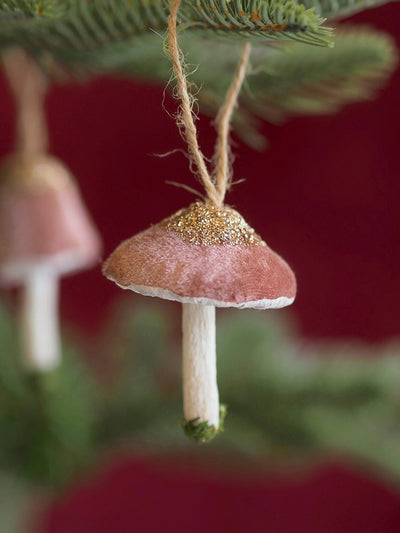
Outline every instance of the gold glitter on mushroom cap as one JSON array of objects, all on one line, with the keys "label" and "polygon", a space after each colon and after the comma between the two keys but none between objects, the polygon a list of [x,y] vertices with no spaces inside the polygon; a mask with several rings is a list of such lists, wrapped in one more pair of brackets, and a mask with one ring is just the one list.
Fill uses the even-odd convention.
[{"label": "gold glitter on mushroom cap", "polygon": [[200,245],[220,245],[267,246],[261,238],[246,222],[242,216],[236,211],[229,207],[217,207],[203,203],[198,201],[172,215],[159,224],[168,230],[176,232],[185,241],[191,244]]}]

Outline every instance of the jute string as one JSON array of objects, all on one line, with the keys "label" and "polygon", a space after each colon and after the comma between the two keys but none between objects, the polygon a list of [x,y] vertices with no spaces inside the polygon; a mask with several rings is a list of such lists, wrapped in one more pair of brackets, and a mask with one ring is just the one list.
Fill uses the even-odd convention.
[{"label": "jute string", "polygon": [[226,95],[225,102],[216,116],[217,138],[213,160],[214,168],[211,176],[209,172],[203,155],[198,144],[197,131],[192,111],[194,100],[193,96],[189,93],[187,82],[181,60],[182,54],[177,41],[177,15],[181,0],[173,0],[170,11],[169,24],[169,50],[172,61],[174,73],[176,77],[178,93],[181,103],[177,121],[182,135],[188,146],[189,157],[201,180],[207,194],[207,200],[216,206],[222,206],[226,192],[230,184],[231,174],[229,135],[231,119],[246,72],[250,53],[250,47],[249,43],[244,43],[241,59],[232,83]]},{"label": "jute string", "polygon": [[231,181],[232,170],[231,161],[231,151],[229,143],[229,139],[230,127],[232,115],[238,101],[238,96],[245,77],[250,53],[250,43],[244,43],[243,48],[242,55],[235,75],[231,85],[226,95],[225,101],[218,113],[215,120],[217,131],[217,138],[213,160],[215,165],[214,172],[214,181],[219,202],[223,203],[226,192],[229,188]]},{"label": "jute string", "polygon": [[46,82],[42,73],[34,60],[27,55],[22,49],[14,49],[7,53],[3,58],[3,65],[6,76],[16,102],[17,108],[16,133],[16,151],[23,157],[30,157],[37,154],[46,152],[48,144],[48,138],[45,114],[44,109],[44,102],[46,91]]}]

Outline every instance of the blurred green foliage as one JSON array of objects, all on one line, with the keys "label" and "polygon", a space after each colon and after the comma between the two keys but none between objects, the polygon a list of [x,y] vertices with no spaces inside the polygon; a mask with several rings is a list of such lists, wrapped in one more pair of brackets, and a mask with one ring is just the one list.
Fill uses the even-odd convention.
[{"label": "blurred green foliage", "polygon": [[0,463],[5,469],[33,482],[55,485],[62,484],[77,472],[80,467],[92,458],[94,428],[97,415],[95,398],[96,390],[93,379],[76,354],[71,348],[65,346],[62,363],[55,371],[34,374],[26,372],[20,363],[16,325],[9,312],[2,306],[0,312]]},{"label": "blurred green foliage", "polygon": [[186,439],[181,427],[180,345],[171,333],[176,328],[166,307],[152,304],[140,308],[128,306],[118,312],[118,318],[100,342],[105,357],[110,359],[112,370],[106,381],[96,379],[77,348],[66,346],[62,365],[52,373],[28,375],[19,364],[16,327],[11,315],[4,307],[0,308],[0,459],[3,469],[31,483],[52,487],[61,486],[79,474],[107,450],[121,447],[139,449],[161,454],[186,451],[195,458],[221,453],[262,464],[272,459],[282,464],[293,459],[304,461],[326,454],[336,453],[367,465],[383,476],[397,481],[400,477],[400,345],[394,344],[377,349],[358,343],[307,343],[297,338],[285,312],[220,311],[218,323],[218,377],[221,399],[230,407],[224,430],[210,445],[196,445]]}]

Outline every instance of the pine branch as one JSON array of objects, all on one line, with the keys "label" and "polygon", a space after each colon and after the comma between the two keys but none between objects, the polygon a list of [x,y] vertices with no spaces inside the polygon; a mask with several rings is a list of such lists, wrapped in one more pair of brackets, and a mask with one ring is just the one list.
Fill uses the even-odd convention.
[{"label": "pine branch", "polygon": [[344,105],[373,98],[395,69],[398,57],[396,45],[393,39],[386,34],[365,28],[345,28],[338,32],[335,49],[326,52],[322,49],[307,49],[306,54],[303,45],[295,45],[285,48],[287,53],[271,55],[264,67],[259,60],[260,69],[258,74],[249,78],[250,93],[245,103],[251,111],[271,122],[278,122],[290,116],[297,115],[325,114],[336,112]]},{"label": "pine branch", "polygon": [[364,10],[388,3],[390,0],[302,0],[302,3],[308,8],[314,8],[316,13],[331,20],[334,20],[349,16]]},{"label": "pine branch", "polygon": [[[164,0],[66,0],[62,3],[39,2],[32,0],[4,0],[0,5],[0,48],[14,45],[23,47],[35,55],[52,55],[61,63],[67,61],[70,67],[74,62],[79,63],[79,55],[84,52],[93,51],[106,52],[108,47],[123,43],[133,48],[138,36],[148,33],[165,31],[169,12],[168,3]],[[200,32],[208,38],[222,37],[232,39],[245,38],[254,41],[294,40],[324,46],[332,46],[332,35],[330,29],[322,26],[324,19],[316,15],[312,9],[307,9],[295,0],[236,0],[228,3],[224,0],[185,0],[180,11],[181,27],[193,32]]]},{"label": "pine branch", "polygon": [[0,25],[6,22],[17,22],[23,20],[27,20],[35,18],[52,17],[61,16],[65,11],[66,4],[57,0],[0,0]]},{"label": "pine branch", "polygon": [[[251,117],[261,118],[272,123],[278,123],[292,116],[301,115],[330,114],[338,111],[345,105],[374,98],[377,92],[386,82],[397,66],[398,58],[396,43],[388,34],[363,27],[344,26],[337,31],[335,47],[331,49],[316,47],[307,47],[299,43],[286,44],[278,48],[254,46],[251,58],[252,68],[249,73],[239,101],[240,105],[234,123],[237,134],[245,138],[253,131]],[[184,43],[187,60],[200,66],[192,74],[193,81],[202,88],[198,95],[201,110],[213,117],[221,104],[225,89],[228,85],[235,58],[232,47],[228,50],[224,45],[214,46],[197,42],[188,35]],[[152,72],[156,75],[161,73],[161,65]]]},{"label": "pine branch", "polygon": [[[224,35],[232,33],[249,38],[254,36],[265,37],[275,40],[290,39],[301,41],[305,43],[326,46],[332,45],[332,37],[329,28],[320,26],[326,20],[315,15],[313,9],[306,10],[303,4],[299,4],[295,1],[267,0],[236,0],[232,1],[222,0],[197,0],[193,2],[186,2],[183,15],[200,28],[207,28],[212,29]],[[192,17],[188,17],[187,6],[191,8]]]},{"label": "pine branch", "polygon": [[[239,110],[235,117],[235,130],[249,143],[260,149],[263,141],[257,132],[255,118],[261,117],[271,122],[278,122],[292,115],[322,114],[336,111],[346,104],[371,98],[393,70],[396,56],[394,43],[382,33],[364,30],[340,33],[334,50],[318,47],[305,47],[300,43],[282,43],[286,39],[307,40],[321,44],[327,35],[327,30],[317,25],[322,21],[303,6],[281,0],[235,0],[228,3],[224,0],[184,0],[182,12],[180,40],[187,59],[193,65],[200,65],[191,78],[201,89],[199,96],[201,110],[213,117],[229,84],[237,56],[235,42],[242,37],[255,39],[259,46],[253,46],[252,61],[253,71],[248,78],[247,90],[242,91]],[[155,32],[164,31],[167,21],[168,11],[164,0],[156,0],[152,3],[142,0],[66,0],[62,2],[40,2],[32,0],[4,0],[0,5],[0,47],[18,43],[30,50],[55,77],[61,71],[53,66],[62,63],[72,73],[125,73],[140,79],[165,84],[170,76],[170,63],[162,53],[162,39]],[[327,0],[319,6],[322,11],[334,6],[341,9],[346,7],[344,0]],[[279,48],[260,45],[276,38],[281,40]],[[352,0],[349,5],[362,5],[360,0]],[[4,16],[18,17],[4,23]],[[282,30],[285,20],[288,28]],[[222,40],[215,37],[224,35]]]},{"label": "pine branch", "polygon": [[[319,47],[309,47],[299,43],[292,43],[279,47],[253,46],[250,71],[240,98],[240,105],[235,117],[234,126],[237,134],[250,142],[261,142],[251,121],[258,116],[274,124],[294,115],[328,114],[337,111],[346,104],[366,100],[375,96],[377,91],[387,80],[397,65],[397,49],[394,41],[388,34],[365,28],[349,27],[337,31],[335,49],[327,49]],[[191,33],[185,33],[180,38],[191,73],[191,81],[201,88],[197,96],[202,112],[213,118],[223,100],[239,55],[239,45],[207,41]],[[89,52],[80,54],[80,67],[84,73],[91,70],[96,73],[114,72],[140,79],[165,85],[170,77],[170,63],[166,55],[160,55],[161,39],[155,35],[146,35],[138,38],[138,46],[129,49],[124,43],[108,49],[106,53]]]}]

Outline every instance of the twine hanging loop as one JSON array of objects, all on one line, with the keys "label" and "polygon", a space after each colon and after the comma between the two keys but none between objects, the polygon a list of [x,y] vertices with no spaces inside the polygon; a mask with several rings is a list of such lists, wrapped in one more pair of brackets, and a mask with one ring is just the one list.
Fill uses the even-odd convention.
[{"label": "twine hanging loop", "polygon": [[177,82],[177,89],[181,102],[177,117],[177,122],[182,136],[187,143],[190,162],[203,185],[207,195],[207,201],[217,207],[222,207],[226,193],[231,181],[231,161],[229,141],[230,126],[233,112],[238,100],[238,96],[244,80],[250,55],[250,47],[249,43],[244,44],[241,58],[232,83],[226,95],[224,103],[216,116],[217,139],[213,159],[214,168],[211,175],[208,170],[205,158],[200,149],[197,136],[197,129],[194,121],[193,110],[194,97],[190,94],[185,73],[182,64],[182,54],[177,41],[177,13],[182,0],[173,0],[171,5],[168,28],[169,29],[168,42],[174,72]]}]

